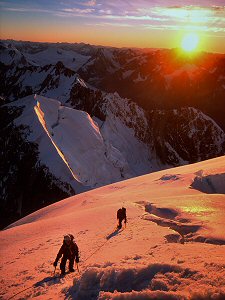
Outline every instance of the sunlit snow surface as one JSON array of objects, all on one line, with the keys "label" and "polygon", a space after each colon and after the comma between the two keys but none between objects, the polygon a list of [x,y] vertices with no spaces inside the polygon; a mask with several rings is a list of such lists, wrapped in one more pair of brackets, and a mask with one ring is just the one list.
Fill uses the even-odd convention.
[{"label": "sunlit snow surface", "polygon": [[77,182],[81,183],[84,186],[97,187],[146,173],[155,168],[156,160],[150,158],[149,152],[146,145],[137,139],[133,129],[126,126],[119,118],[114,116],[111,112],[113,108],[113,100],[109,103],[112,107],[108,107],[106,120],[100,126],[91,117],[88,113],[61,105],[59,101],[36,95],[35,99],[37,103],[34,109],[42,126],[64,162]]},{"label": "sunlit snow surface", "polygon": [[[6,299],[27,288],[32,287],[18,295],[14,299],[27,299],[31,297],[38,299],[223,299],[225,295],[225,232],[224,228],[225,210],[225,186],[224,182],[225,166],[225,156],[187,166],[166,170],[135,178],[93,190],[64,200],[42,209],[16,222],[0,233],[1,257],[0,271],[1,295],[2,299]],[[61,244],[63,235],[67,233],[73,233],[81,251],[80,276],[77,272],[60,279],[59,278],[46,282],[53,274],[53,262]],[[116,222],[116,210],[123,205],[127,208],[128,221],[127,228],[118,233],[113,233]],[[207,185],[213,187],[213,193]]]}]

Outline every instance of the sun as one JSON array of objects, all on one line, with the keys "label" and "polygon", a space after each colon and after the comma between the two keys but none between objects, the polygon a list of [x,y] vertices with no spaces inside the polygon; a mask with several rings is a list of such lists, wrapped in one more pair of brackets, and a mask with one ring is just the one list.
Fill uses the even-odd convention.
[{"label": "sun", "polygon": [[182,40],[182,44],[181,44],[184,51],[188,52],[192,52],[192,51],[196,50],[199,43],[199,36],[195,33],[189,33],[185,35],[184,36]]}]

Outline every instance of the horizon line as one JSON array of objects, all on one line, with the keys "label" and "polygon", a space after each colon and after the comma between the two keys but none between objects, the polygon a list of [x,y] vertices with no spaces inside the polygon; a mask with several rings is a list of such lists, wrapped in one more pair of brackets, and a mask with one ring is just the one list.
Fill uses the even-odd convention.
[{"label": "horizon line", "polygon": [[[56,42],[50,41],[37,41],[25,40],[19,39],[19,40],[11,38],[6,38],[8,39],[0,39],[0,41],[11,41],[18,42],[31,43],[50,44],[81,44],[93,46],[98,47],[108,48],[123,49],[127,49],[146,50],[179,50],[182,48],[176,47],[172,48],[160,47],[149,47],[121,46],[122,47],[117,46],[107,45],[97,44],[93,44],[86,42],[76,42],[60,41]],[[216,54],[225,55],[225,52],[208,51],[204,50],[200,50],[196,52],[199,53],[209,53]]]}]

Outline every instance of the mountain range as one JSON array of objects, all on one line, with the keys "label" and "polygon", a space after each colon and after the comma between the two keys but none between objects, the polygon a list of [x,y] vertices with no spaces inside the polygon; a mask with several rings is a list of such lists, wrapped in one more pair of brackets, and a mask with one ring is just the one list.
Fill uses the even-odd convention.
[{"label": "mountain range", "polygon": [[0,117],[1,127],[1,153],[3,164],[1,180],[1,211],[2,227],[22,216],[65,197],[83,192],[104,185],[156,171],[181,165],[193,163],[225,154],[225,121],[224,117],[225,97],[225,54],[200,53],[194,56],[185,56],[175,49],[135,49],[94,46],[85,44],[41,43],[21,42],[9,40],[0,42],[0,55],[1,77],[0,85],[1,95]]}]

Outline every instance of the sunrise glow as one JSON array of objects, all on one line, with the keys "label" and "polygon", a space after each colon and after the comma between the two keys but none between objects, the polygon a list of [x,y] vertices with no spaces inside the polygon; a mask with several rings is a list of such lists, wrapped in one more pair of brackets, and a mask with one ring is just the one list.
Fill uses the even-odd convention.
[{"label": "sunrise glow", "polygon": [[190,34],[185,34],[182,40],[182,48],[184,51],[191,52],[197,49],[199,42],[199,36],[195,33],[188,33]]},{"label": "sunrise glow", "polygon": [[[223,43],[225,36],[225,12],[224,1],[220,0],[214,0],[211,5],[208,0],[203,0],[198,2],[191,0],[181,2],[177,0],[149,1],[145,0],[135,1],[122,1],[118,0],[108,1],[101,0],[49,1],[39,0],[35,1],[30,1],[28,6],[26,0],[11,0],[0,2],[0,18],[1,38],[31,41],[54,42],[83,42],[97,45],[123,47],[164,48],[176,48],[180,47],[185,51],[190,52],[198,49],[204,51],[225,53],[225,43]],[[187,32],[197,33],[201,38],[201,48],[198,44],[199,37],[194,36],[184,37],[181,46],[180,34]],[[202,37],[204,40],[204,48],[202,44]]]}]

